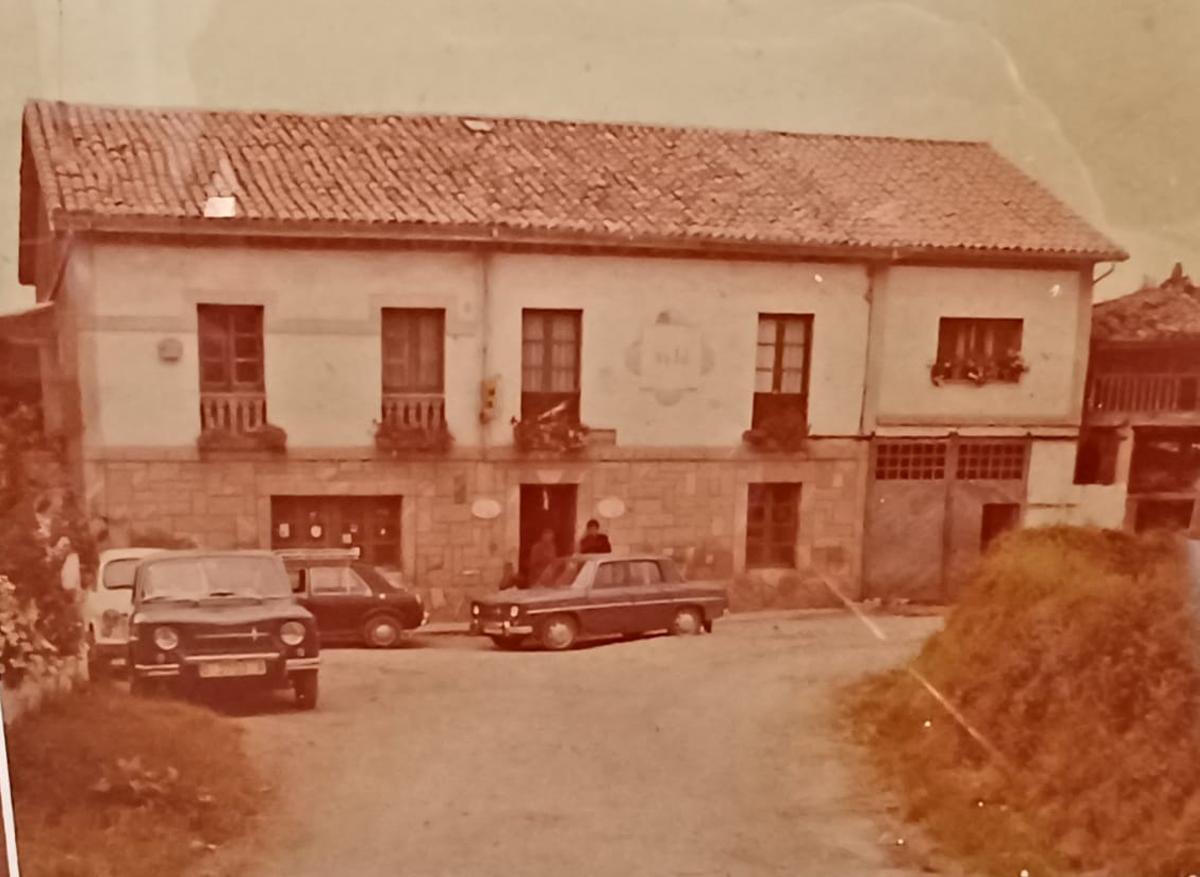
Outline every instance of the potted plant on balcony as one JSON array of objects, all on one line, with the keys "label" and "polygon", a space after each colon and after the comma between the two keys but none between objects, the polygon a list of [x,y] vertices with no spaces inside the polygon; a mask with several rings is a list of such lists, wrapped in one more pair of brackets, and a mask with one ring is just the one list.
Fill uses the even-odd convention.
[{"label": "potted plant on balcony", "polygon": [[202,453],[227,451],[238,452],[246,452],[261,451],[276,454],[285,453],[287,445],[287,432],[280,427],[269,423],[264,423],[258,426],[244,430],[236,430],[225,427],[213,426],[203,429],[197,439],[197,448]]},{"label": "potted plant on balcony", "polygon": [[744,442],[757,450],[793,453],[801,451],[806,447],[810,432],[806,415],[799,411],[785,411],[767,417],[758,425],[744,432],[743,437]]},{"label": "potted plant on balcony", "polygon": [[519,453],[542,452],[561,453],[578,453],[586,448],[589,429],[571,417],[567,411],[565,403],[560,403],[542,414],[525,420],[512,418],[514,446]]},{"label": "potted plant on balcony", "polygon": [[446,453],[453,447],[454,439],[446,423],[440,421],[432,424],[408,424],[385,420],[375,422],[374,438],[376,449],[382,454],[395,457],[415,453]]},{"label": "potted plant on balcony", "polygon": [[1029,369],[1018,351],[1010,350],[1001,357],[997,365],[997,376],[999,380],[1009,382],[1017,382]]}]

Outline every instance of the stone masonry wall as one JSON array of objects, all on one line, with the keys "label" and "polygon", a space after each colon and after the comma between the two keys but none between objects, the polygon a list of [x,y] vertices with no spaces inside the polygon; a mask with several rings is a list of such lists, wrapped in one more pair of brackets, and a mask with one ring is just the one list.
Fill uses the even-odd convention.
[{"label": "stone masonry wall", "polygon": [[[153,529],[190,537],[206,548],[265,548],[271,541],[270,503],[272,495],[402,495],[401,550],[404,578],[423,595],[437,618],[464,617],[470,597],[497,587],[506,562],[516,565],[519,542],[519,501],[521,484],[578,484],[577,528],[597,513],[601,499],[620,498],[625,512],[602,521],[616,551],[666,551],[683,563],[693,577],[730,578],[743,567],[748,483],[756,482],[802,482],[797,567],[832,573],[856,590],[861,570],[862,506],[865,487],[865,443],[828,441],[807,458],[735,456],[727,459],[663,460],[474,459],[458,457],[421,460],[259,458],[255,459],[113,459],[89,461],[85,475],[94,513],[106,515],[114,544],[126,544],[134,531]],[[495,499],[501,514],[489,519],[473,515],[474,501]]]}]

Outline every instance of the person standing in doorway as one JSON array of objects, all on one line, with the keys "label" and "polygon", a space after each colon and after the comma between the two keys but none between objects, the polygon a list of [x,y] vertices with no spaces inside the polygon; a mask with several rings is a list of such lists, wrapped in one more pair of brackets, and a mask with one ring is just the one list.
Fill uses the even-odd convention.
[{"label": "person standing in doorway", "polygon": [[534,586],[547,567],[556,559],[558,555],[554,532],[550,529],[544,529],[540,538],[530,549],[527,565],[526,587]]},{"label": "person standing in doorway", "polygon": [[612,549],[608,537],[601,531],[599,521],[592,519],[587,522],[584,534],[580,541],[579,553],[588,554],[602,554],[611,553]]}]

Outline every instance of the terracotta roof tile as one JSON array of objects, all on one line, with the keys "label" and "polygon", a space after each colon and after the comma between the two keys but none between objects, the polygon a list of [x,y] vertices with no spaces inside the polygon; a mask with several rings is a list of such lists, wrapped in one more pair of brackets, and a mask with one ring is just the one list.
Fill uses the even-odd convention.
[{"label": "terracotta roof tile", "polygon": [[120,220],[201,221],[208,196],[236,195],[239,216],[249,223],[314,223],[431,233],[452,229],[490,234],[565,235],[598,242],[653,241],[692,246],[712,244],[987,252],[1104,260],[1125,258],[1120,249],[984,143],[505,119],[471,119],[443,116],[339,116],[256,112],[134,109],[33,102],[25,110],[25,129],[52,221],[59,225],[81,216],[95,223]]},{"label": "terracotta roof tile", "polygon": [[1092,340],[1109,343],[1158,342],[1177,340],[1194,340],[1200,337],[1200,289],[1183,273],[1181,264],[1176,266],[1172,276],[1158,286],[1146,287],[1128,295],[1096,304],[1093,309]]}]

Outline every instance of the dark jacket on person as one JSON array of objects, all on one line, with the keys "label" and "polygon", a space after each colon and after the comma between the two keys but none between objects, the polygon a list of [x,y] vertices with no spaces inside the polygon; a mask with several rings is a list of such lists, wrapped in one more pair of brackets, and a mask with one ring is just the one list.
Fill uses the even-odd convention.
[{"label": "dark jacket on person", "polygon": [[584,535],[580,542],[580,553],[587,554],[600,554],[612,552],[611,544],[606,534],[598,533],[593,535],[589,534]]}]

